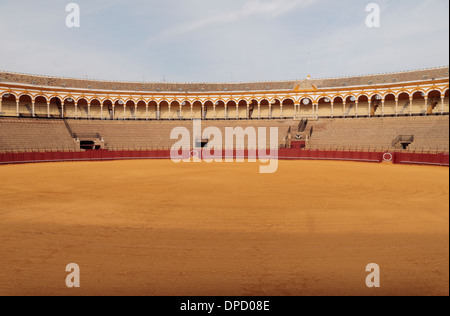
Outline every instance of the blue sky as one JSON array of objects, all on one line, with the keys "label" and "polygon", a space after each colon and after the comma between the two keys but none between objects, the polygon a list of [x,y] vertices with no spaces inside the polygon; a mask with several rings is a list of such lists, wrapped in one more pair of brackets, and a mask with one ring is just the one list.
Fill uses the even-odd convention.
[{"label": "blue sky", "polygon": [[[0,0],[0,70],[82,78],[139,81],[162,81],[164,77],[170,82],[214,82],[282,80],[306,78],[308,71],[308,51],[311,56],[311,76],[319,78],[390,72],[449,65],[449,0],[191,0],[47,0]],[[367,3],[378,3],[381,8],[381,28],[368,28],[365,23]],[[71,2],[79,4],[81,11],[81,28],[67,28],[65,24],[67,13],[64,8]]]}]

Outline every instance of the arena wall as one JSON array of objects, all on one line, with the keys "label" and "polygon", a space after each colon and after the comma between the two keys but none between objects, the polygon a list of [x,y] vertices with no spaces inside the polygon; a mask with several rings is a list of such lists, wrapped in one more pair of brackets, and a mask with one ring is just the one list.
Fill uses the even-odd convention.
[{"label": "arena wall", "polygon": [[[321,160],[344,161],[379,163],[384,162],[388,163],[445,166],[449,167],[449,153],[433,154],[382,152],[333,151],[306,150],[288,149],[280,149],[278,156],[271,156],[281,160]],[[12,153],[0,154],[0,164],[15,164],[32,163],[55,162],[86,161],[134,160],[141,159],[169,159],[174,155],[180,154],[180,152],[171,152],[171,150],[129,151],[113,151],[101,150],[99,151],[69,152]],[[236,158],[258,158],[258,154],[255,155],[247,150],[233,150],[232,155]],[[185,154],[183,158],[188,159],[194,156],[198,158],[203,158],[201,151],[196,153],[190,152]],[[225,159],[227,156],[224,150],[220,159]],[[269,150],[266,157],[270,157]]]}]

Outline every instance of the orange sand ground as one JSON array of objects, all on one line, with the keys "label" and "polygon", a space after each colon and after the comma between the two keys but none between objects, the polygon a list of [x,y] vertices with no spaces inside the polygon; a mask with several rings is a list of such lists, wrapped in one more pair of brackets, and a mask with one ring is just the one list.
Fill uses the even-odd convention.
[{"label": "orange sand ground", "polygon": [[[277,174],[267,175],[259,174],[257,163],[175,164],[170,161],[118,161],[114,162],[79,162],[0,166],[0,295],[449,295],[449,187],[448,168],[338,162],[302,161],[281,161]],[[373,262],[381,266],[381,289],[368,289],[365,284],[366,265]],[[65,288],[66,265],[73,262],[81,267],[81,289]]]}]

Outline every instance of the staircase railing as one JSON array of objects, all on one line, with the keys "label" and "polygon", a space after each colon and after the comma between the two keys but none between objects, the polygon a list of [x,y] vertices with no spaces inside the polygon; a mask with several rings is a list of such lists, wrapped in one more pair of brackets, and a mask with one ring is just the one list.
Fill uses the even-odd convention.
[{"label": "staircase railing", "polygon": [[305,131],[306,129],[306,127],[308,123],[308,119],[301,119],[301,120],[298,127],[298,132],[301,133]]},{"label": "staircase railing", "polygon": [[69,124],[65,118],[64,120],[63,120],[66,127],[66,128],[72,137],[72,138],[76,138],[75,134],[72,129],[70,125]]}]

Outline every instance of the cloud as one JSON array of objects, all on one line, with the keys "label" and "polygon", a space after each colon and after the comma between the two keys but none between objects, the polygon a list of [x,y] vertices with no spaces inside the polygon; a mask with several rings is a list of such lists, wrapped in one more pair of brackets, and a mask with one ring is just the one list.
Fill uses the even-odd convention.
[{"label": "cloud", "polygon": [[244,4],[240,9],[228,12],[220,13],[216,15],[207,17],[202,19],[173,27],[166,30],[152,37],[147,42],[147,46],[159,41],[166,41],[196,31],[207,28],[212,25],[224,24],[228,24],[253,16],[260,16],[264,18],[273,18],[278,17],[296,8],[305,8],[317,1],[318,0],[274,0],[270,1],[256,0],[252,0],[244,3]]}]

